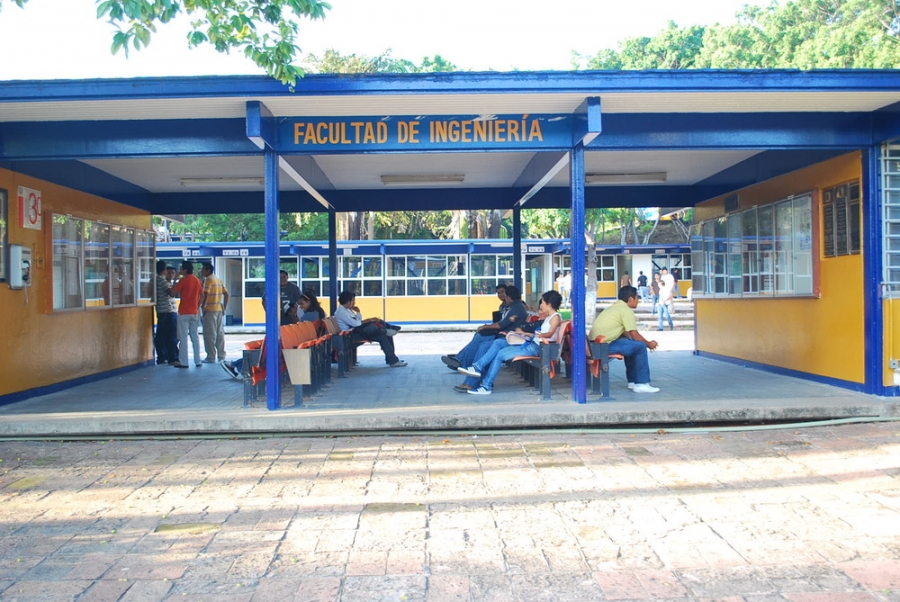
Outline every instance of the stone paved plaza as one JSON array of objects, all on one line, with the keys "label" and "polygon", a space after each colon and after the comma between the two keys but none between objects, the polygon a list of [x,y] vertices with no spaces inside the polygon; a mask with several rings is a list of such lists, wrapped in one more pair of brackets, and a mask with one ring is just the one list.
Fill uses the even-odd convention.
[{"label": "stone paved plaza", "polygon": [[76,442],[0,441],[0,598],[4,601],[154,601],[158,600],[291,601],[542,601],[593,600],[900,601],[900,422],[764,430],[572,434],[552,432],[496,436],[468,434],[298,438],[127,440]]}]

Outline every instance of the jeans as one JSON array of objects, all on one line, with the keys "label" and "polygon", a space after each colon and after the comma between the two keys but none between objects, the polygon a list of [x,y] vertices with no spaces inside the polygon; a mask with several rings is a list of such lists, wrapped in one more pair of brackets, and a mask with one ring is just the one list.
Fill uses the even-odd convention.
[{"label": "jeans", "polygon": [[657,315],[658,311],[659,303],[659,295],[654,293],[651,297],[652,302],[651,315]]},{"label": "jeans", "polygon": [[155,342],[155,346],[158,363],[174,362],[179,360],[177,329],[177,314],[173,312],[165,312],[163,313],[157,313],[157,322]]},{"label": "jeans", "polygon": [[225,351],[224,328],[224,312],[214,311],[204,311],[202,319],[203,327],[203,336],[206,359],[210,361],[220,360],[224,360],[226,355]]},{"label": "jeans", "polygon": [[645,384],[650,384],[650,376],[648,356],[648,349],[644,343],[623,337],[609,343],[609,354],[620,354],[623,356],[626,369],[626,375],[628,383]]},{"label": "jeans", "polygon": [[664,318],[668,320],[670,328],[674,328],[674,324],[671,316],[669,303],[660,303],[658,306],[658,327],[661,331],[663,328]]},{"label": "jeans", "polygon": [[352,333],[352,337],[354,341],[359,341],[364,340],[378,342],[384,355],[387,364],[392,365],[398,362],[399,358],[396,356],[392,337],[390,337],[385,334],[380,334],[376,329],[360,330],[354,329]]},{"label": "jeans", "polygon": [[496,336],[497,330],[491,329],[488,334],[475,333],[469,343],[457,353],[456,358],[460,363],[461,366],[467,367],[472,365],[479,357],[478,352],[483,343],[487,341],[492,343]]},{"label": "jeans", "polygon": [[[518,356],[535,356],[540,354],[540,344],[536,342],[531,341],[522,345],[511,346],[503,339],[499,339],[491,347],[485,355],[476,362],[474,366],[478,371],[482,373],[481,386],[488,390],[491,390],[494,382],[504,362],[512,359]],[[485,374],[483,366],[487,365],[487,373]]]},{"label": "jeans", "polygon": [[193,347],[194,361],[197,365],[201,364],[199,336],[198,334],[199,318],[198,314],[178,314],[178,333],[180,344],[180,348],[179,363],[186,366],[189,365],[189,360],[188,339],[190,338]]}]

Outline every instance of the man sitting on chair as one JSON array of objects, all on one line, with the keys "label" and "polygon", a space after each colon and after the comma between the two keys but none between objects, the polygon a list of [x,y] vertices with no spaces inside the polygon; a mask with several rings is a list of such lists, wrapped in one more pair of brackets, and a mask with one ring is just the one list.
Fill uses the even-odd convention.
[{"label": "man sitting on chair", "polygon": [[650,385],[650,374],[648,356],[648,350],[655,350],[659,344],[653,340],[647,340],[638,332],[634,310],[638,305],[639,300],[637,290],[632,286],[624,286],[619,289],[618,300],[599,314],[594,321],[589,334],[589,340],[593,341],[601,335],[609,345],[609,353],[624,355],[628,388],[638,393],[654,393],[660,390]]}]

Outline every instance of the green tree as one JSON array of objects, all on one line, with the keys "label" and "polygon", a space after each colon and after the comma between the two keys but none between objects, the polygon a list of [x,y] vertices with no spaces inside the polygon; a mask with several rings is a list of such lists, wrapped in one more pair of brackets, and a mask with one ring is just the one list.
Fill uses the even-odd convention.
[{"label": "green tree", "polygon": [[616,50],[604,49],[591,58],[573,54],[573,65],[593,69],[753,69],[792,68],[805,70],[839,68],[897,68],[900,64],[900,0],[792,0],[787,2],[772,2],[766,6],[746,6],[737,13],[737,21],[734,25],[692,26],[682,28],[671,21],[664,30],[652,37],[625,38]]},{"label": "green tree", "polygon": [[[331,5],[321,0],[96,0],[98,18],[106,19],[119,30],[113,35],[111,50],[114,54],[122,50],[127,55],[131,47],[138,50],[148,45],[158,25],[168,23],[180,14],[186,14],[191,20],[191,29],[187,38],[189,48],[209,44],[223,54],[237,49],[272,77],[292,86],[304,71],[293,64],[301,49],[297,45],[300,18],[322,19]],[[28,0],[11,0],[16,5],[23,8]],[[0,0],[0,11],[4,1]]]}]

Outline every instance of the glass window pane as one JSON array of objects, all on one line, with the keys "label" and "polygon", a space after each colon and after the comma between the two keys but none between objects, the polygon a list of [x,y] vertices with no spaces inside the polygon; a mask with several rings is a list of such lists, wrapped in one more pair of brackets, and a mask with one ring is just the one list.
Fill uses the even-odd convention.
[{"label": "glass window pane", "polygon": [[53,244],[53,309],[79,309],[83,307],[82,286],[82,270],[83,224],[82,220],[55,214],[52,218]]},{"label": "glass window pane", "polygon": [[138,304],[152,304],[154,300],[155,290],[155,271],[154,258],[155,254],[154,247],[155,236],[151,233],[146,231],[136,231],[136,249],[138,280]]},{"label": "glass window pane", "polygon": [[368,257],[363,260],[364,266],[364,278],[381,278],[382,274],[382,257]]},{"label": "glass window pane", "polygon": [[246,269],[245,278],[250,279],[265,279],[265,258],[260,258],[252,257],[247,259],[245,263]]},{"label": "glass window pane", "polygon": [[449,279],[447,282],[448,291],[447,292],[448,295],[467,295],[466,284],[466,279]]},{"label": "glass window pane", "polygon": [[406,292],[406,281],[397,279],[389,279],[387,282],[387,296],[405,296]]},{"label": "glass window pane", "polygon": [[408,279],[407,282],[407,296],[421,296],[425,294],[424,279]]},{"label": "glass window pane", "polygon": [[112,250],[113,254],[112,273],[109,279],[112,301],[112,305],[129,305],[134,303],[134,292],[135,288],[133,263],[134,253],[134,230],[120,226],[113,226],[111,231],[112,235]]},{"label": "glass window pane", "polygon": [[406,274],[406,258],[402,256],[391,256],[387,258],[388,266],[388,277],[404,277]]},{"label": "glass window pane", "polygon": [[427,259],[427,277],[431,278],[438,277],[445,277],[447,273],[447,258],[444,256],[429,256]]},{"label": "glass window pane", "polygon": [[84,293],[86,307],[110,306],[109,265],[109,238],[110,234],[108,225],[95,222],[88,222],[85,231],[84,274],[85,278]]},{"label": "glass window pane", "polygon": [[439,280],[428,280],[428,295],[440,295],[442,296],[447,294],[446,280],[441,279]]},{"label": "glass window pane", "polygon": [[364,296],[379,297],[383,296],[382,293],[382,282],[379,280],[363,280],[363,286]]},{"label": "glass window pane", "polygon": [[311,257],[303,257],[301,260],[301,270],[302,279],[316,279],[320,278],[319,258]]}]

